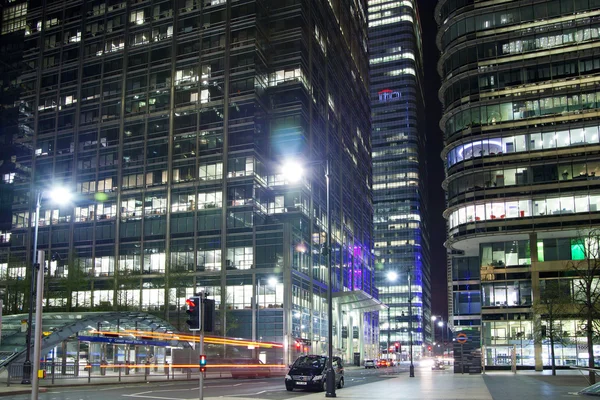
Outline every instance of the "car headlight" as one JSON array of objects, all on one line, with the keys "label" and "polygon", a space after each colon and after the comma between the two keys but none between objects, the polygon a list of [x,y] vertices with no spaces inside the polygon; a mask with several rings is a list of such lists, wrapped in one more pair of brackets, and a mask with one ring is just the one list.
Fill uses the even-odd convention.
[{"label": "car headlight", "polygon": [[318,381],[323,379],[324,377],[324,375],[316,375],[318,376],[314,376],[313,379],[314,381]]},{"label": "car headlight", "polygon": [[285,378],[285,380],[291,380],[292,379],[290,375],[286,375]]}]

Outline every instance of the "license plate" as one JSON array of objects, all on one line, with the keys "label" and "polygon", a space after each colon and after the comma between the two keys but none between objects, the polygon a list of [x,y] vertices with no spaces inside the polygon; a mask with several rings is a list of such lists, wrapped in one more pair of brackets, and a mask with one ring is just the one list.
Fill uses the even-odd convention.
[{"label": "license plate", "polygon": [[307,385],[307,382],[295,382],[296,385]]}]

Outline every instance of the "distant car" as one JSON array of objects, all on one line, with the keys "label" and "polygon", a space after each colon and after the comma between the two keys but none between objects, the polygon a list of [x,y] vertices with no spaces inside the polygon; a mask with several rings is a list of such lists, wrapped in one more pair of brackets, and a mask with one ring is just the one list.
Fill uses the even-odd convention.
[{"label": "distant car", "polygon": [[389,366],[387,364],[387,361],[383,359],[379,360],[378,359],[377,366],[380,368]]},{"label": "distant car", "polygon": [[[322,391],[326,391],[326,377],[328,358],[324,356],[316,355],[305,355],[298,358],[290,368],[289,372],[285,377],[285,384],[287,392],[296,389],[312,389]],[[332,364],[335,374],[335,383],[337,388],[340,389],[344,387],[344,369],[342,364],[342,360],[338,357],[333,357]]]},{"label": "distant car", "polygon": [[366,369],[373,368],[373,369],[378,368],[377,361],[375,360],[365,360],[364,365]]}]

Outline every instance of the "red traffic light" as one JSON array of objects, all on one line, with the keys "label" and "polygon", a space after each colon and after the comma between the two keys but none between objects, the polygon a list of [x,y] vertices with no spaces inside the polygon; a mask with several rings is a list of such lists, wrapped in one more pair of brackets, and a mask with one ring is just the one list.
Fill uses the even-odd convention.
[{"label": "red traffic light", "polygon": [[303,345],[299,342],[295,342],[295,346],[297,350],[300,350],[302,346]]},{"label": "red traffic light", "polygon": [[201,326],[200,321],[200,309],[201,301],[200,297],[193,297],[185,300],[188,310],[185,311],[188,316],[188,320],[186,320],[186,324],[188,325],[190,330],[200,330]]}]

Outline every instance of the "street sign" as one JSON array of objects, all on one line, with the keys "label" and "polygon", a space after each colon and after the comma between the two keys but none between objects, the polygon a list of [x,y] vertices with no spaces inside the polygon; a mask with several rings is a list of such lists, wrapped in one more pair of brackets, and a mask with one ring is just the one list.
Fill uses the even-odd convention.
[{"label": "street sign", "polygon": [[462,332],[458,334],[456,339],[457,341],[458,342],[462,344],[466,343],[468,339],[466,334]]}]

